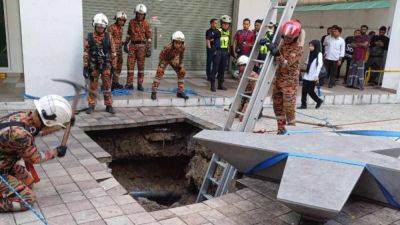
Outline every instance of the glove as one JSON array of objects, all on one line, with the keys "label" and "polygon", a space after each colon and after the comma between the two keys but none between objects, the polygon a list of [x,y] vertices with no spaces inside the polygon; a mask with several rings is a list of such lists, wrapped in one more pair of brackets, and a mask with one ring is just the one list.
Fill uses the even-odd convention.
[{"label": "glove", "polygon": [[147,48],[146,51],[146,58],[147,58],[151,57],[152,53],[152,52],[151,48]]},{"label": "glove", "polygon": [[67,149],[67,147],[65,146],[58,146],[56,149],[57,153],[57,157],[60,157],[61,158],[65,156]]},{"label": "glove", "polygon": [[124,45],[124,51],[125,53],[129,53],[129,49],[128,46],[129,42],[125,42]]},{"label": "glove", "polygon": [[84,67],[83,70],[83,77],[86,79],[90,78],[89,77],[89,72],[87,67]]},{"label": "glove", "polygon": [[270,52],[273,56],[279,56],[280,54],[279,49],[275,44],[271,43],[266,45],[268,46],[267,47]]},{"label": "glove", "polygon": [[259,43],[261,44],[259,45],[266,45],[267,43],[267,39],[263,38],[264,39],[261,39]]},{"label": "glove", "polygon": [[70,121],[71,128],[72,127],[75,125],[75,121],[76,121],[75,117],[72,117]]}]

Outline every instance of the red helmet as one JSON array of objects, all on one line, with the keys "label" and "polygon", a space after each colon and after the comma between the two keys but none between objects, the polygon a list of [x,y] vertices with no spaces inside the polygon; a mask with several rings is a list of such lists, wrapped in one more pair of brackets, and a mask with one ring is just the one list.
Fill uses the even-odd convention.
[{"label": "red helmet", "polygon": [[295,38],[299,36],[301,32],[302,27],[300,22],[297,20],[293,19],[288,21],[281,26],[280,30],[283,36],[292,37],[290,38]]}]

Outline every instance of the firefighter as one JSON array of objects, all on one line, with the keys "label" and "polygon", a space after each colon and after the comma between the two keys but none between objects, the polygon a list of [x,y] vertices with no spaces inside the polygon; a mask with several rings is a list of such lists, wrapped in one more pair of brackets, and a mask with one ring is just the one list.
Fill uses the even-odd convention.
[{"label": "firefighter", "polygon": [[183,66],[183,60],[185,48],[184,44],[185,40],[184,34],[180,30],[173,33],[171,40],[171,43],[164,47],[160,54],[159,59],[159,63],[156,75],[152,85],[152,90],[151,97],[152,101],[157,99],[157,91],[160,81],[164,74],[166,68],[169,64],[177,74],[178,80],[178,86],[177,97],[185,99],[185,100],[189,98],[184,91],[184,79],[186,72]]},{"label": "firefighter", "polygon": [[231,17],[227,15],[223,15],[220,20],[221,26],[218,30],[219,30],[219,35],[220,40],[216,49],[211,76],[211,91],[214,92],[216,91],[215,84],[216,77],[218,72],[218,90],[228,90],[224,86],[224,75],[228,62],[230,56],[229,52],[230,42],[230,33],[229,28],[232,21]]},{"label": "firefighter", "polygon": [[135,9],[135,19],[130,20],[125,43],[124,50],[128,55],[127,69],[128,71],[127,80],[125,88],[129,90],[133,90],[134,72],[134,68],[137,61],[138,73],[137,84],[137,88],[139,91],[143,91],[144,73],[145,60],[146,56],[150,51],[151,45],[151,29],[149,23],[145,19],[147,9],[144,4],[138,4]]},{"label": "firefighter", "polygon": [[114,43],[114,46],[116,50],[116,66],[112,71],[112,85],[111,89],[114,90],[119,89],[123,89],[123,84],[122,86],[119,82],[119,78],[121,73],[123,61],[123,54],[122,50],[123,42],[122,40],[123,36],[123,28],[126,22],[127,18],[127,17],[126,13],[122,11],[118,11],[115,16],[114,18],[116,22],[110,26],[109,25],[108,31]]},{"label": "firefighter", "polygon": [[[43,152],[39,151],[35,144],[35,136],[39,135],[43,136],[64,128],[71,122],[72,112],[70,104],[63,97],[55,95],[49,95],[34,101],[35,110],[30,112],[16,112],[1,118],[0,119],[0,172],[2,177],[25,201],[31,205],[36,201],[36,196],[30,187],[35,183],[31,173],[27,171],[25,167],[19,164],[22,158],[25,163],[36,164],[42,163],[57,157],[64,157],[67,150],[67,146],[59,146],[54,149]],[[4,182],[0,182],[0,212],[14,212],[27,210],[28,208],[22,201]]]},{"label": "firefighter", "polygon": [[85,113],[90,114],[94,111],[96,103],[96,93],[98,89],[98,80],[101,75],[104,98],[104,102],[106,106],[106,111],[112,114],[116,114],[112,106],[111,81],[111,69],[115,68],[116,54],[114,46],[114,41],[108,32],[106,32],[106,28],[108,25],[108,19],[104,14],[100,13],[94,16],[93,21],[94,32],[88,34],[84,44],[84,77],[90,79],[90,88],[93,93],[89,93],[88,98],[88,103],[89,107]]},{"label": "firefighter", "polygon": [[278,67],[276,76],[274,81],[273,94],[272,96],[273,100],[273,106],[275,114],[277,118],[278,132],[279,135],[286,133],[285,125],[295,125],[295,114],[296,96],[300,72],[299,63],[302,56],[302,48],[299,44],[298,39],[302,31],[301,24],[296,20],[290,20],[283,24],[280,29],[283,39],[282,43],[279,47],[272,44],[268,45],[269,49],[274,56]]}]

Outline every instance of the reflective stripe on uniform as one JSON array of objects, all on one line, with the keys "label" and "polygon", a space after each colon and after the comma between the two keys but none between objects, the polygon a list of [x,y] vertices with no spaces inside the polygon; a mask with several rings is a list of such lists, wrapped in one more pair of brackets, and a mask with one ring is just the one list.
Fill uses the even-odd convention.
[{"label": "reflective stripe on uniform", "polygon": [[220,48],[223,49],[228,49],[229,47],[230,33],[229,29],[228,31],[225,31],[221,28],[219,28],[220,34],[221,32],[220,43]]}]

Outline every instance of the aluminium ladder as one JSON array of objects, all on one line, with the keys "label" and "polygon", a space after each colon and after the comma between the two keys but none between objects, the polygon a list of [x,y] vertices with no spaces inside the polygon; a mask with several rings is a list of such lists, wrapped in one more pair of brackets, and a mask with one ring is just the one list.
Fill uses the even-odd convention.
[{"label": "aluminium ladder", "polygon": [[[259,113],[261,112],[265,98],[269,90],[277,68],[274,62],[274,57],[268,52],[266,59],[263,61],[257,59],[261,45],[259,44],[261,39],[264,38],[267,31],[267,24],[273,20],[277,9],[283,8],[283,12],[278,27],[278,29],[274,36],[273,43],[280,43],[281,37],[279,30],[280,25],[290,20],[292,16],[298,0],[288,0],[285,6],[279,6],[278,0],[272,0],[268,2],[267,10],[267,14],[264,20],[250,55],[250,59],[245,69],[231,106],[227,120],[224,127],[224,131],[252,132],[258,119]],[[210,162],[197,198],[197,202],[199,202],[223,195],[227,193],[229,185],[236,175],[236,169],[232,166],[224,161],[214,153]],[[244,94],[249,81],[256,81],[256,85],[251,96]],[[263,64],[261,71],[258,78],[250,77],[254,67],[257,64]],[[243,99],[249,99],[248,107],[244,113],[238,111]],[[236,116],[237,115],[243,116],[243,120],[236,129],[232,127]],[[222,172],[220,179],[215,178],[218,167]],[[215,194],[210,193],[211,190]]]}]

